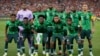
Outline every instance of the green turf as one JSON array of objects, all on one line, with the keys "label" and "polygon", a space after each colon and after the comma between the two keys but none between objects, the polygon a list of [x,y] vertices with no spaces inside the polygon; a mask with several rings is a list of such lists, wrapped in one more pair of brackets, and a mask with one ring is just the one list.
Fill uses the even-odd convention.
[{"label": "green turf", "polygon": [[[100,32],[100,22],[98,20],[95,24],[95,33],[93,35],[93,40],[92,38],[93,46],[93,50],[94,56],[100,56],[100,42],[99,44],[100,40],[100,34],[99,36]],[[4,38],[5,40],[4,33],[5,21],[0,21],[0,56],[2,56],[4,51]],[[9,45],[8,56],[16,56],[16,51],[17,53],[16,46],[14,43],[14,42],[10,44]],[[89,52],[88,54],[89,51],[88,48],[88,44],[86,40],[85,39],[84,47],[85,45],[84,50],[84,56],[89,56]],[[74,50],[74,56],[77,56],[77,46],[78,45],[74,44],[74,48],[75,52]],[[42,46],[40,44],[39,48],[40,46],[39,51],[39,56],[43,56],[41,50],[42,52],[42,47],[41,49]],[[28,53],[28,45],[26,40],[25,44],[26,42],[25,46],[26,44],[26,52],[27,56],[29,56]]]}]

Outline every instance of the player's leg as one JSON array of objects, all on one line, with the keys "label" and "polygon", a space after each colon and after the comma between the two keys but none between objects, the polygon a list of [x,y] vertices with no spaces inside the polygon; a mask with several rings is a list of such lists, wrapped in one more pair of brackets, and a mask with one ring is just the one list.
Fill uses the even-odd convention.
[{"label": "player's leg", "polygon": [[23,35],[21,31],[19,31],[18,35],[18,39],[17,48],[21,49],[20,50],[20,54],[22,55],[23,51],[22,53],[22,49],[23,39]]},{"label": "player's leg", "polygon": [[33,42],[32,38],[33,40],[33,35],[31,34],[26,34],[27,40],[28,40],[29,48],[29,55],[31,55],[32,54],[34,49],[33,44],[32,40]]},{"label": "player's leg", "polygon": [[54,35],[52,36],[50,42],[50,46],[51,50],[50,51],[50,55],[54,55],[54,43],[56,40],[56,35],[52,34]]},{"label": "player's leg", "polygon": [[46,53],[50,53],[50,37],[47,37],[46,49]]},{"label": "player's leg", "polygon": [[43,47],[43,54],[46,54],[46,44],[48,40],[47,37],[47,33],[43,33],[42,45]]},{"label": "player's leg", "polygon": [[54,54],[56,55],[57,54],[56,52],[56,48],[57,44],[56,46],[57,41],[55,39],[54,46]]},{"label": "player's leg", "polygon": [[25,44],[24,43],[27,36],[25,35],[27,34],[22,34],[24,35],[20,38],[21,46],[21,52],[22,56],[26,56],[25,53]]},{"label": "player's leg", "polygon": [[58,37],[58,44],[59,52],[57,53],[61,52],[61,48],[62,44],[61,46],[61,41]]},{"label": "player's leg", "polygon": [[[63,34],[59,33],[61,34],[58,34],[57,38],[58,36],[58,40],[61,46],[60,47],[60,52],[59,50],[58,55],[62,55],[62,46],[65,47],[65,44]],[[59,45],[59,44],[58,43],[58,45]],[[64,49],[64,51],[65,51],[65,50]]]},{"label": "player's leg", "polygon": [[67,40],[65,36],[63,46],[63,56],[66,56],[67,55],[66,50],[67,50],[66,46],[67,44]]},{"label": "player's leg", "polygon": [[47,44],[49,52],[50,54],[50,42],[52,35],[52,28],[48,28],[48,33],[47,31],[48,37],[48,43]]},{"label": "player's leg", "polygon": [[39,34],[37,33],[38,34],[34,34],[34,55],[37,56],[38,56],[38,46],[39,44],[37,42],[37,37],[41,37],[37,35]]},{"label": "player's leg", "polygon": [[8,43],[11,43],[13,38],[11,34],[7,34],[7,39],[5,41],[4,52],[3,56],[7,56],[8,48]]},{"label": "player's leg", "polygon": [[80,56],[81,52],[81,39],[78,35],[76,36],[75,37],[76,42],[78,45],[78,56]]},{"label": "player's leg", "polygon": [[73,44],[74,40],[74,36],[70,38],[70,43],[71,53],[73,54],[74,53],[73,49],[74,45],[73,47],[74,42]]},{"label": "player's leg", "polygon": [[73,43],[74,37],[72,36],[68,36],[67,44],[67,48],[69,53],[69,56],[73,56]]},{"label": "player's leg", "polygon": [[86,31],[84,30],[82,30],[81,35],[81,54],[79,55],[83,56],[83,52],[84,44],[84,40],[86,35]]},{"label": "player's leg", "polygon": [[44,47],[43,52],[43,54],[46,54],[46,56],[49,56],[48,44],[48,39],[47,35],[48,37],[47,33],[44,33],[43,35],[42,44],[44,42],[45,45],[42,47]]},{"label": "player's leg", "polygon": [[88,30],[87,32],[87,36],[86,34],[88,40],[89,46],[88,44],[89,50],[89,52],[90,56],[93,56],[92,49],[92,40],[91,42],[92,37],[91,34],[92,36],[91,31],[92,30]]},{"label": "player's leg", "polygon": [[19,39],[18,41],[19,35],[18,33],[17,33],[13,35],[15,43],[17,44],[17,56],[21,56],[20,50]]},{"label": "player's leg", "polygon": [[33,56],[34,48],[34,42],[33,38],[34,38],[33,34],[29,34],[28,41],[30,41],[31,42],[30,47],[30,51],[29,55],[32,56]]}]

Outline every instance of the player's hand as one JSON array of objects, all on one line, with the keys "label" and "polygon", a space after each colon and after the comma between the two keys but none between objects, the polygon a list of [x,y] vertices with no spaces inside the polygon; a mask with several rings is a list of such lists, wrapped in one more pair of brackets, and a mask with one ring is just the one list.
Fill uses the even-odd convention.
[{"label": "player's hand", "polygon": [[5,41],[8,41],[8,39],[9,38],[5,37]]},{"label": "player's hand", "polygon": [[95,29],[94,31],[94,27],[93,29],[92,27],[91,32],[94,33]]}]

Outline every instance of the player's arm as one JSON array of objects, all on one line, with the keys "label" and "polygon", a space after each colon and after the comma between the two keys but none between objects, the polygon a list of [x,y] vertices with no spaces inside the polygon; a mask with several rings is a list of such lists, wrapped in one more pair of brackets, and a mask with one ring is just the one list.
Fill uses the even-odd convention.
[{"label": "player's arm", "polygon": [[81,34],[80,36],[82,29],[83,28],[79,25],[76,27],[75,28],[78,33],[78,38],[81,39]]},{"label": "player's arm", "polygon": [[63,24],[63,32],[65,34],[63,34],[65,38],[67,35],[67,25],[65,24]]},{"label": "player's arm", "polygon": [[34,25],[31,26],[31,30],[35,35],[36,33],[36,31]]},{"label": "player's arm", "polygon": [[94,32],[95,20],[94,16],[92,14],[91,18],[92,26],[92,33],[94,33]]},{"label": "player's arm", "polygon": [[16,19],[19,20],[20,16],[19,11],[16,16]]},{"label": "player's arm", "polygon": [[37,34],[37,24],[34,23],[32,26],[32,32],[35,34]]},{"label": "player's arm", "polygon": [[24,31],[23,22],[19,21],[18,22],[18,26],[19,32],[20,32]]},{"label": "player's arm", "polygon": [[29,16],[30,20],[34,19],[33,18],[33,13],[31,11]]},{"label": "player's arm", "polygon": [[29,19],[30,23],[33,23],[35,17],[32,12],[30,12]]},{"label": "player's arm", "polygon": [[7,42],[8,37],[7,39],[7,36],[8,24],[6,24],[5,29],[5,39]]}]

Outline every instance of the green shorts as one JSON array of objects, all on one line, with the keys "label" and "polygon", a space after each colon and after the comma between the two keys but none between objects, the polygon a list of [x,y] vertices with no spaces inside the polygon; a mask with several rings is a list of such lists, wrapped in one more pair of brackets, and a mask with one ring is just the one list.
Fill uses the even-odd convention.
[{"label": "green shorts", "polygon": [[8,39],[8,43],[11,43],[14,38],[14,42],[17,43],[18,41],[18,37],[19,37],[18,33],[14,33],[16,34],[7,34]]},{"label": "green shorts", "polygon": [[85,37],[90,40],[91,40],[92,36],[91,37],[92,33],[91,35],[91,30],[82,30],[81,34],[81,38],[82,40],[86,38]]},{"label": "green shorts", "polygon": [[68,35],[67,41],[71,43],[69,44],[73,44],[75,38],[76,42],[80,40],[78,36],[79,35],[74,36]]},{"label": "green shorts", "polygon": [[51,37],[52,35],[52,27],[48,27],[47,30],[48,37]]},{"label": "green shorts", "polygon": [[42,43],[47,43],[48,41],[48,37],[47,33],[43,33]]},{"label": "green shorts", "polygon": [[32,34],[30,34],[26,33],[28,34],[24,33],[22,34],[23,36],[24,42],[27,38],[28,41],[33,41],[34,37],[33,39],[34,35]]},{"label": "green shorts", "polygon": [[63,34],[59,33],[54,33],[51,38],[51,41],[55,42],[57,38],[58,39],[62,42],[63,40],[64,42],[64,38]]}]

